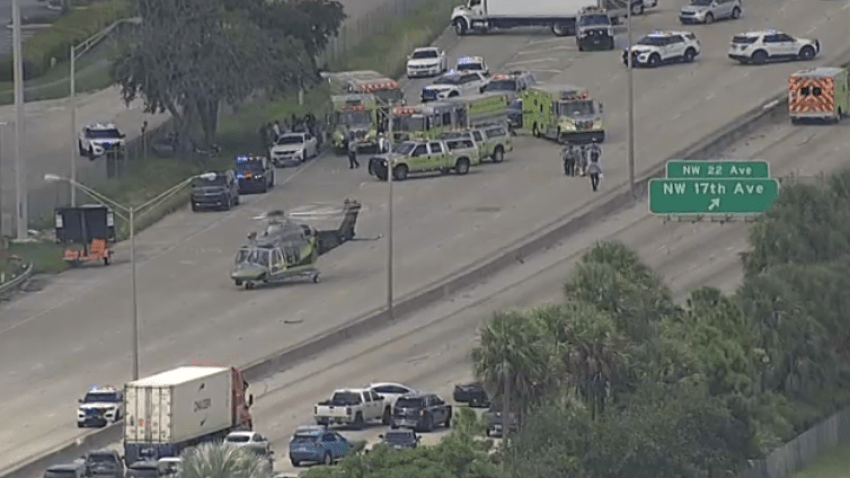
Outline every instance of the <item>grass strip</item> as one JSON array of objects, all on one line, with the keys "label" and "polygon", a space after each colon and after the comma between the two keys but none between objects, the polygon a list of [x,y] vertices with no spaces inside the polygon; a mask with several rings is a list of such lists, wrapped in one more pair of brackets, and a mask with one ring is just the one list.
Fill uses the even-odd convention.
[{"label": "grass strip", "polygon": [[812,465],[792,475],[790,478],[850,478],[850,445],[845,444],[819,456]]},{"label": "grass strip", "polygon": [[[329,93],[326,87],[320,86],[304,92],[302,105],[295,94],[277,98],[262,98],[236,107],[233,113],[222,118],[217,139],[223,150],[217,159],[199,161],[181,158],[163,158],[149,157],[144,161],[130,161],[130,173],[101,190],[106,196],[128,206],[142,204],[190,176],[211,170],[231,168],[235,154],[246,152],[262,152],[259,129],[263,123],[288,118],[293,114],[301,116],[309,112],[321,119],[329,109]],[[457,0],[434,0],[409,16],[398,18],[388,23],[382,31],[365,39],[346,54],[345,60],[331,66],[333,70],[372,69],[396,78],[404,71],[407,55],[415,47],[430,44],[444,31],[448,17]],[[62,247],[53,244],[16,244],[18,253],[37,263],[36,270],[43,272],[60,272],[66,267],[61,260]],[[152,209],[136,220],[136,232],[141,231],[173,212],[187,205],[189,192],[188,188]],[[127,239],[129,226],[116,216],[116,234],[120,240]]]}]

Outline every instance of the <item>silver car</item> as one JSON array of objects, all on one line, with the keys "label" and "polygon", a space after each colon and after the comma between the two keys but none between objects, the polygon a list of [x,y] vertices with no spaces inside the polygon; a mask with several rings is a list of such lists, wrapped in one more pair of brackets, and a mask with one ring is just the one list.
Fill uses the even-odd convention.
[{"label": "silver car", "polygon": [[691,3],[681,8],[679,15],[680,22],[683,24],[709,24],[721,19],[739,19],[743,10],[741,0],[691,0]]},{"label": "silver car", "polygon": [[270,445],[268,439],[258,433],[251,431],[238,431],[236,432],[232,432],[225,437],[224,443],[227,444],[239,447],[245,447],[250,449],[262,456],[267,456],[271,454]]}]

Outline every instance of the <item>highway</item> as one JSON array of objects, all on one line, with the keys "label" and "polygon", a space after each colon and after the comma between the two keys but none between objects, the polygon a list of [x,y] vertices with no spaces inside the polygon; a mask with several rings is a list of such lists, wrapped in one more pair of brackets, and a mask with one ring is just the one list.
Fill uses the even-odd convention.
[{"label": "highway", "polygon": [[[370,178],[364,170],[348,171],[345,158],[326,157],[282,175],[290,180],[268,195],[248,197],[243,205],[228,213],[193,214],[183,209],[138,236],[138,271],[142,375],[183,363],[212,361],[242,364],[308,339],[382,305],[385,294],[385,240],[361,240],[343,246],[320,260],[324,280],[320,285],[300,284],[249,291],[236,289],[226,276],[234,251],[249,232],[262,226],[251,217],[269,209],[315,202],[336,202],[353,195],[366,205],[357,233],[366,239],[385,233],[386,186]],[[481,166],[466,177],[416,179],[395,185],[396,291],[399,297],[486,257],[559,217],[603,200],[606,191],[625,182],[625,76],[618,52],[576,53],[573,39],[553,39],[548,33],[508,32],[497,35],[465,38],[449,57],[482,54],[494,71],[504,68],[531,68],[545,80],[586,84],[606,105],[610,142],[605,143],[603,191],[594,196],[585,180],[561,177],[556,145],[528,138],[516,138],[516,150],[503,164]],[[22,297],[0,309],[0,372],[11,389],[35,392],[12,395],[0,402],[0,413],[10,418],[0,433],[1,468],[81,435],[73,422],[77,398],[92,384],[121,384],[130,377],[130,287],[126,248],[121,244],[115,266],[72,271],[46,283],[42,291]],[[824,62],[847,33],[846,15],[836,14],[846,4],[786,2],[778,9],[774,1],[749,3],[743,20],[693,28],[702,40],[704,56],[695,64],[635,72],[638,172],[660,161],[757,104],[784,86],[788,74],[802,65],[780,64],[757,68],[741,67],[725,60],[726,43],[734,32],[771,26],[794,33],[814,27],[826,50]],[[657,28],[677,28],[672,9],[635,20],[636,35]],[[415,327],[420,319],[413,319],[403,327]],[[524,62],[545,59],[539,66]]]},{"label": "highway", "polygon": [[[742,279],[739,254],[749,249],[746,240],[747,223],[664,223],[662,219],[649,215],[645,203],[641,202],[543,254],[538,255],[449,301],[415,314],[416,329],[407,324],[399,324],[372,336],[357,340],[260,383],[251,384],[257,401],[253,413],[256,429],[271,440],[276,454],[276,470],[287,474],[297,472],[288,461],[288,441],[296,426],[311,423],[313,405],[329,396],[335,388],[364,386],[370,382],[389,381],[404,383],[422,390],[435,391],[450,402],[453,384],[473,378],[467,352],[476,342],[478,325],[497,311],[514,308],[523,309],[561,301],[563,283],[577,259],[595,240],[617,240],[638,251],[643,261],[659,272],[679,303],[695,288],[706,284],[732,294]],[[727,157],[769,159],[773,178],[794,174],[812,182],[819,173],[847,166],[849,161],[843,153],[848,127],[799,127],[783,124],[763,128],[725,151]],[[374,442],[388,428],[378,425],[363,431],[340,431],[350,439]],[[434,433],[423,433],[423,443],[432,443],[448,431],[441,429]]]}]

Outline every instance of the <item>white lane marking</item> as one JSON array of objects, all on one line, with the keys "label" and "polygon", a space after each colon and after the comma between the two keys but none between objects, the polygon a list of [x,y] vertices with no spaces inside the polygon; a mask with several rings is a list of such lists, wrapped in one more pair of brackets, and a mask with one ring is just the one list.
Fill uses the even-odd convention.
[{"label": "white lane marking", "polygon": [[[186,237],[180,239],[180,242],[149,256],[144,260],[140,262],[139,266],[143,265],[147,262],[171,251],[181,246],[193,238],[212,229],[231,217],[236,213],[241,212],[238,208],[224,215],[215,221]],[[41,311],[4,328],[0,329],[0,336],[60,308],[69,302],[78,298],[79,294],[69,297],[49,308]],[[315,158],[288,177],[275,185],[283,185],[289,182],[316,163],[319,158]],[[113,278],[93,282],[89,287],[84,288],[81,292],[86,293],[93,289],[99,287],[105,282],[111,282],[115,279]],[[129,269],[119,274],[121,276],[129,274]]]},{"label": "white lane marking", "polygon": [[544,50],[526,50],[517,52],[514,56],[545,53],[547,52],[563,50],[574,51],[577,49],[570,46],[557,46],[555,47],[551,47]]},{"label": "white lane marking", "polygon": [[818,23],[806,31],[806,34],[810,34],[812,33],[819,28],[820,23]]},{"label": "white lane marking", "polygon": [[541,40],[531,41],[527,43],[527,46],[540,45],[544,44],[560,42],[566,41],[561,38],[553,38],[551,39]]},{"label": "white lane marking", "polygon": [[840,9],[844,10],[848,10],[846,9],[850,8],[850,3],[849,3],[845,5]]},{"label": "white lane marking", "polygon": [[529,60],[519,61],[510,62],[505,64],[505,66],[530,64],[545,62],[551,62],[558,61],[554,58],[550,58],[541,58]]},{"label": "white lane marking", "polygon": [[715,97],[715,93],[710,93],[712,94],[707,95],[705,99],[706,101],[713,99]]}]

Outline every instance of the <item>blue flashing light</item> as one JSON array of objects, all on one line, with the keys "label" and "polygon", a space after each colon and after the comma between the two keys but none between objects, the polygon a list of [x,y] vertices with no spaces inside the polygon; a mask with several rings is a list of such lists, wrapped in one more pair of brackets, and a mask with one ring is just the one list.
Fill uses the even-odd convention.
[{"label": "blue flashing light", "polygon": [[250,160],[250,157],[247,155],[239,155],[237,156],[236,157],[236,161],[237,163],[242,162],[246,162]]},{"label": "blue flashing light", "polygon": [[446,74],[446,76],[456,76],[460,73],[456,70],[452,69],[453,70],[449,70]]},{"label": "blue flashing light", "polygon": [[457,63],[460,64],[474,63],[478,61],[477,57],[467,56],[458,59]]}]

